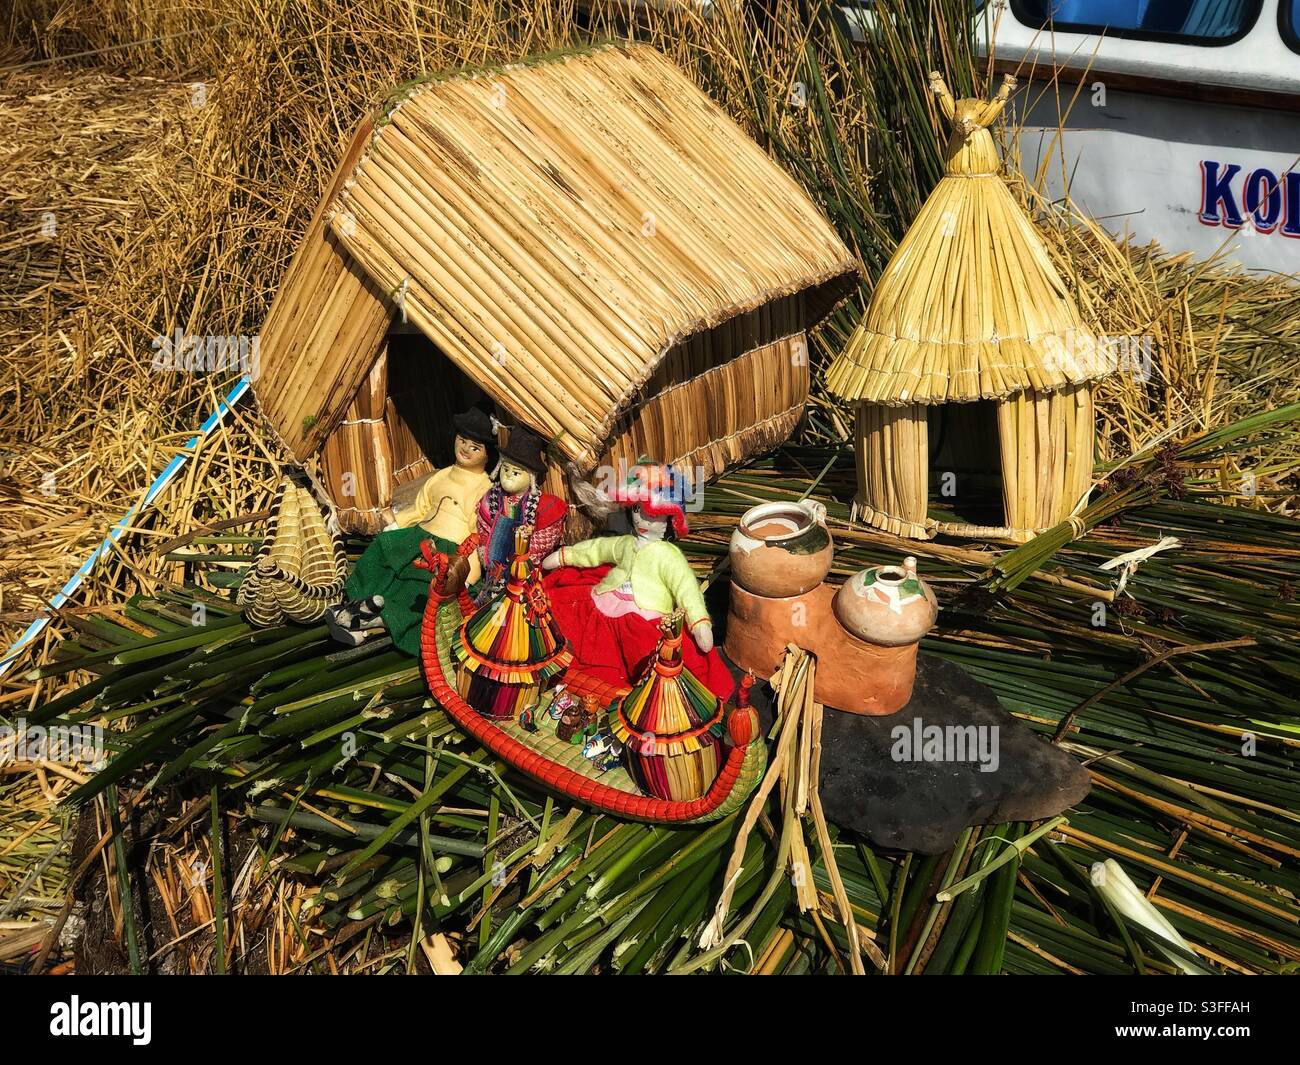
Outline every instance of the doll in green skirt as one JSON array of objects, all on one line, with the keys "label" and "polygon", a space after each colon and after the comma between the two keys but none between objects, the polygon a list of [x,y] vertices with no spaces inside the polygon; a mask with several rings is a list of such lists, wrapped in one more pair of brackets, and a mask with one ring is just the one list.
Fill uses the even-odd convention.
[{"label": "doll in green skirt", "polygon": [[[476,407],[455,416],[454,463],[430,474],[410,505],[392,507],[392,523],[365,549],[345,587],[348,600],[327,619],[337,639],[347,643],[360,643],[366,626],[377,627],[380,619],[399,649],[413,656],[418,653],[420,622],[428,589],[428,572],[414,566],[424,540],[431,539],[437,549],[454,557],[459,546],[476,530],[478,503],[494,484],[486,472],[495,460],[496,436],[490,415]],[[471,555],[468,581],[471,585],[479,579],[479,560]]]}]

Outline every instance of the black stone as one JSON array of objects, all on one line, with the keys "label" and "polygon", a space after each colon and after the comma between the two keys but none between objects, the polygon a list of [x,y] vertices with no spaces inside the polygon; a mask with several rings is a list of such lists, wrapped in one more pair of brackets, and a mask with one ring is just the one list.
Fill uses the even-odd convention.
[{"label": "black stone", "polygon": [[[823,721],[819,794],[828,819],[883,848],[937,855],[949,849],[964,828],[973,825],[1042,819],[1054,816],[1081,801],[1089,791],[1091,779],[1081,764],[1039,736],[1003,708],[995,693],[954,664],[922,653],[911,700],[901,711],[882,717],[855,715],[827,708]],[[913,734],[914,718],[924,726],[984,726],[996,729],[997,769],[982,772],[978,749],[966,752],[966,761],[935,761],[894,759],[899,726]],[[757,684],[752,699],[766,727],[774,717],[769,685]]]}]

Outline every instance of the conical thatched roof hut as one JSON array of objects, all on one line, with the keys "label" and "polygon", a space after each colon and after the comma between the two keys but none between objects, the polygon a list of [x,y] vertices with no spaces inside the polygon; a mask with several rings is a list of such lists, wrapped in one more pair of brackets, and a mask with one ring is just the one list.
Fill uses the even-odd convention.
[{"label": "conical thatched roof hut", "polygon": [[[1094,436],[1092,382],[1110,369],[1033,226],[998,174],[999,156],[988,127],[1002,111],[1015,83],[1009,76],[995,100],[953,99],[937,73],[930,80],[944,115],[953,123],[945,174],[919,212],[876,285],[868,311],[846,347],[829,369],[827,383],[832,393],[857,402],[858,512],[871,524],[900,535],[927,539],[939,532],[1023,540],[1069,516],[1090,486]],[[941,470],[940,502],[951,502],[955,513],[939,520],[930,516],[930,474]],[[990,506],[981,491],[1000,480],[1000,501]],[[983,520],[959,520],[955,515],[967,503]]]},{"label": "conical thatched roof hut", "polygon": [[[537,429],[582,470],[648,453],[711,475],[788,435],[801,413],[809,380],[804,334],[857,284],[857,263],[804,191],[675,66],[651,48],[608,46],[492,70],[425,79],[410,86],[354,139],[271,308],[261,340],[262,376],[256,387],[264,414],[299,460],[324,451],[325,472],[346,526],[367,531],[398,486],[439,462],[450,412],[486,393],[506,416]],[[350,472],[355,499],[338,498]]]}]

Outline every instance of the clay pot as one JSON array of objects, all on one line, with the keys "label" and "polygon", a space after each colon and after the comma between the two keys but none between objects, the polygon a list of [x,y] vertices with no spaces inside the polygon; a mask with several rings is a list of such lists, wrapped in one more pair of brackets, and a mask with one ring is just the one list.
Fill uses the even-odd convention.
[{"label": "clay pot", "polygon": [[833,555],[833,544],[825,525],[825,507],[818,502],[805,500],[761,504],[746,511],[731,538],[729,555],[733,581],[751,593],[765,597],[782,598],[801,594],[819,585],[829,570]]},{"label": "clay pot", "polygon": [[902,566],[872,567],[856,574],[834,595],[833,608],[836,617],[846,630],[863,640],[880,646],[897,647],[916,643],[933,626],[938,609],[936,600],[928,585],[917,574],[916,559],[908,556]]},{"label": "clay pot", "polygon": [[817,701],[846,713],[865,715],[888,715],[905,707],[911,696],[916,672],[917,646],[886,647],[865,642],[847,631],[834,617],[832,602],[839,589],[824,583],[801,595],[781,599],[754,595],[733,582],[730,589],[725,651],[735,665],[766,680],[780,667],[787,646],[792,643],[813,653],[821,664],[815,674],[814,696]]}]

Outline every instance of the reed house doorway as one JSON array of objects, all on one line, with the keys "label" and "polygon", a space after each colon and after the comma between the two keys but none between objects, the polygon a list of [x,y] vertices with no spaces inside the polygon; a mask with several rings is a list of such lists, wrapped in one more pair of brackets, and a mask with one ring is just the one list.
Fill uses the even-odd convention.
[{"label": "reed house doorway", "polygon": [[386,525],[385,508],[412,498],[427,475],[453,461],[451,428],[453,415],[487,399],[484,392],[433,341],[419,331],[395,322],[385,337],[370,373],[323,447],[321,457],[322,478],[338,508],[340,524],[347,531],[375,533]]},{"label": "reed house doorway", "polygon": [[992,400],[926,407],[930,462],[930,512],[937,520],[981,526],[1001,526],[1006,523],[1003,501],[1003,482],[996,405]]}]

